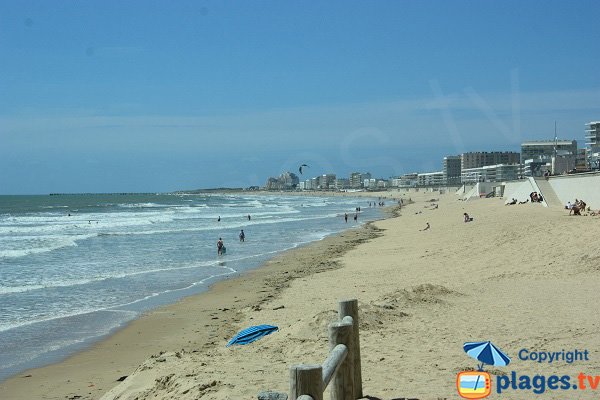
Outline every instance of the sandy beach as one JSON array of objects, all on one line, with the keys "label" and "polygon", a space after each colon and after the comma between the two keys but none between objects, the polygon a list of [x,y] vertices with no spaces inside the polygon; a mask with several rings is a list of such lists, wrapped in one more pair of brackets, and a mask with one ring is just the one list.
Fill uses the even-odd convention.
[{"label": "sandy beach", "polygon": [[[210,290],[148,314],[91,348],[55,365],[29,371],[0,384],[0,399],[16,399],[254,399],[260,390],[288,391],[288,369],[291,364],[323,362],[328,352],[327,325],[335,319],[338,300],[356,297],[359,301],[364,393],[372,399],[414,398],[419,399],[457,398],[456,373],[477,367],[477,361],[464,354],[463,342],[491,340],[512,358],[511,366],[486,369],[496,375],[515,371],[520,375],[571,375],[574,383],[579,372],[600,376],[600,324],[597,313],[600,284],[600,256],[595,244],[600,230],[599,217],[569,217],[564,210],[533,204],[505,206],[503,199],[485,199],[461,202],[454,194],[420,193],[395,193],[395,197],[415,201],[391,217],[277,256],[259,269],[242,276],[214,284]],[[530,352],[588,350],[588,361],[542,363],[518,359],[523,348]],[[278,325],[280,330],[248,346],[225,348],[227,342],[239,329],[258,324]],[[491,398],[574,398],[562,390],[549,390],[539,395],[525,389],[492,393]],[[577,391],[576,399],[598,398],[598,391]],[[464,211],[475,219],[469,223],[463,223]]]}]

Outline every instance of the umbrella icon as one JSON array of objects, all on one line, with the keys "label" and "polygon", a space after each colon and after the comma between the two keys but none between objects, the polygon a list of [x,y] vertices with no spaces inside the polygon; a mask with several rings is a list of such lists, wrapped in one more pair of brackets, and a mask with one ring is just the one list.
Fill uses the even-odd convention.
[{"label": "umbrella icon", "polygon": [[476,359],[482,363],[479,367],[479,370],[483,370],[483,365],[486,364],[496,366],[507,366],[510,362],[512,360],[497,347],[489,341],[484,342],[468,342],[463,345],[464,351],[470,356]]},{"label": "umbrella icon", "polygon": [[[481,362],[478,366],[479,371],[483,371],[483,365],[487,364],[495,366],[505,366],[510,363],[511,359],[493,344],[489,341],[484,342],[468,342],[463,345],[464,351],[470,356]],[[480,376],[479,374],[475,383],[474,388],[477,389]]]},{"label": "umbrella icon", "polygon": [[253,326],[245,329],[236,334],[229,342],[226,346],[227,347],[235,344],[239,345],[243,345],[251,343],[257,340],[278,330],[278,327],[269,325],[260,325],[258,326]]}]

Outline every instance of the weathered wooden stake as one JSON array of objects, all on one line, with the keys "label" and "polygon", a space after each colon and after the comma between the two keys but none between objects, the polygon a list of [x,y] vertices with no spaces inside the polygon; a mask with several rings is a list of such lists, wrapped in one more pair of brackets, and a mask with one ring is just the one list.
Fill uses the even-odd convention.
[{"label": "weathered wooden stake", "polygon": [[323,400],[323,393],[324,391],[322,377],[322,368],[320,365],[303,364],[299,365],[290,366],[290,400],[296,400],[301,395],[309,395],[315,400]]},{"label": "weathered wooden stake", "polygon": [[354,378],[354,392],[353,399],[358,399],[363,397],[361,366],[360,342],[359,333],[358,299],[352,299],[340,301],[338,311],[340,320],[347,316],[353,317],[353,345],[352,350],[349,349],[353,356],[353,360],[354,364],[353,368]]},{"label": "weathered wooden stake", "polygon": [[334,376],[330,386],[331,400],[355,400],[354,393],[355,393],[354,384],[354,365],[353,322],[351,316],[341,321],[329,324],[329,336],[330,352],[338,345],[343,343],[347,348],[348,352]]}]

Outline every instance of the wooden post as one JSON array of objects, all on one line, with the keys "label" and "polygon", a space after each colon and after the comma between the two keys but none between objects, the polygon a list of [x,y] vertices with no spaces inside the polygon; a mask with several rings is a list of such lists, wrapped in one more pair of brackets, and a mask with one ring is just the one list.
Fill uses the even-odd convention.
[{"label": "wooden post", "polygon": [[290,366],[290,400],[295,400],[302,395],[309,395],[315,400],[323,400],[323,393],[324,391],[322,377],[322,368],[320,365],[302,364],[300,365]]},{"label": "wooden post", "polygon": [[354,395],[353,399],[359,399],[363,397],[361,363],[361,361],[359,331],[358,300],[356,299],[349,300],[340,301],[338,311],[340,320],[347,316],[353,317],[353,348],[348,352],[353,354],[353,360],[354,364],[353,368],[354,372]]},{"label": "wooden post", "polygon": [[353,328],[353,324],[351,318],[347,318],[346,320],[329,324],[329,336],[330,350],[333,350],[337,345],[342,344],[346,346],[348,350],[346,357],[342,362],[333,379],[330,390],[331,396],[331,400],[355,400],[354,377]]}]

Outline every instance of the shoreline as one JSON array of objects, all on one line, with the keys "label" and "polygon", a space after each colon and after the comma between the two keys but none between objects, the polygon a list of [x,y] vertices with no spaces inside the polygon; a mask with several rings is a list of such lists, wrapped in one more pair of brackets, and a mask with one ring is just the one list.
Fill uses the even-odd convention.
[{"label": "shoreline", "polygon": [[[210,285],[204,292],[185,297],[174,303],[143,313],[138,317],[87,347],[55,363],[27,370],[8,378],[0,383],[0,397],[10,399],[53,398],[96,399],[118,384],[118,379],[128,375],[147,359],[166,349],[180,348],[184,351],[201,351],[217,345],[215,337],[220,335],[232,336],[235,332],[233,325],[240,322],[240,303],[253,304],[254,308],[277,297],[276,293],[289,285],[289,281],[308,275],[341,267],[336,263],[320,263],[314,268],[298,271],[291,267],[282,269],[286,259],[301,258],[308,254],[312,260],[314,254],[321,252],[323,256],[334,248],[337,255],[341,248],[353,247],[364,241],[376,236],[372,221],[362,225],[350,228],[315,242],[284,251],[256,268],[231,278],[227,277]],[[182,331],[195,333],[195,340],[177,337],[177,333],[171,330],[173,326]],[[276,286],[264,291],[264,285],[267,281]],[[188,319],[189,314],[197,315],[197,319]],[[388,218],[389,214],[385,210],[383,218]],[[260,285],[262,290],[252,291]]]},{"label": "shoreline", "polygon": [[[411,398],[422,400],[457,397],[456,383],[457,372],[475,369],[478,363],[462,350],[465,342],[490,340],[512,358],[511,366],[486,368],[493,376],[514,372],[521,376],[570,376],[574,384],[579,374],[600,370],[600,334],[595,317],[600,278],[599,257],[592,243],[600,233],[599,217],[570,217],[561,209],[544,208],[539,204],[505,206],[503,199],[493,198],[462,202],[454,194],[410,193],[413,203],[400,209],[401,218],[385,218],[281,254],[250,273],[213,284],[210,291],[181,301],[134,323],[136,329],[125,329],[123,339],[106,341],[105,358],[91,356],[79,363],[74,359],[61,375],[55,367],[55,375],[21,378],[21,397],[11,397],[0,384],[0,396],[18,400],[27,398],[60,399],[141,400],[204,400],[254,399],[260,390],[288,391],[289,365],[322,363],[328,353],[327,325],[336,319],[336,306],[339,299],[358,298],[363,386],[363,393],[374,399]],[[532,351],[589,350],[589,360],[577,363],[540,364],[517,359],[521,349]],[[224,346],[238,330],[257,324],[277,325],[280,330],[248,346]],[[150,355],[139,363],[130,360],[120,361],[121,350],[137,346]],[[510,400],[531,397],[531,391],[507,389],[501,396]],[[87,376],[105,373],[107,364],[112,369],[104,380],[86,381]],[[546,398],[558,398],[566,393],[549,389]],[[577,392],[578,398],[592,398],[598,391]],[[465,211],[475,219],[469,223],[462,222]],[[121,384],[115,380],[128,375]],[[385,201],[392,204],[393,193]],[[580,246],[566,238],[576,238]]]}]

